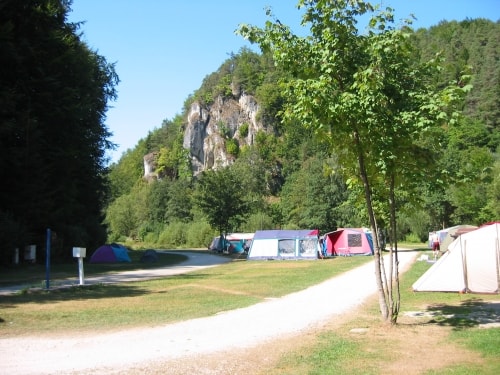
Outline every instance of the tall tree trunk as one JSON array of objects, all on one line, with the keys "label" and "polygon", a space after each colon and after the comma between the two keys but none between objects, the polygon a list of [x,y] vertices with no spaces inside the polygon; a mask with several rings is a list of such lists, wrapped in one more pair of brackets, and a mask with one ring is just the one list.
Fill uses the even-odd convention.
[{"label": "tall tree trunk", "polygon": [[373,208],[370,183],[369,182],[365,164],[363,151],[359,137],[359,133],[355,130],[354,134],[354,138],[358,151],[358,161],[360,172],[360,176],[363,183],[366,203],[374,245],[375,271],[376,283],[378,288],[380,312],[384,321],[387,321],[389,317],[389,309],[387,303],[387,296],[386,291],[383,285],[387,286],[387,281],[385,277],[385,285],[382,279],[382,275],[385,274],[379,241],[377,227]]},{"label": "tall tree trunk", "polygon": [[394,285],[391,281],[390,295],[390,306],[391,316],[390,318],[391,324],[396,324],[400,309],[400,293],[399,270],[399,265],[397,243],[397,228],[396,213],[395,182],[394,175],[391,175],[389,200],[390,206],[390,217],[391,235],[394,240],[394,251],[391,246],[390,256],[391,260],[391,280],[393,280],[394,278]]}]

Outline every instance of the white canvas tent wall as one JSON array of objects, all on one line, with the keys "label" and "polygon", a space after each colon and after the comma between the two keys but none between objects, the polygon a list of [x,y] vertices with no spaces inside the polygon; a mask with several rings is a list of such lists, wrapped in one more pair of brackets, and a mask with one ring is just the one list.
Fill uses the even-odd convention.
[{"label": "white canvas tent wall", "polygon": [[277,259],[316,259],[318,255],[318,230],[260,230],[255,232],[247,259],[252,260]]},{"label": "white canvas tent wall", "polygon": [[479,293],[500,293],[500,246],[499,241],[500,223],[492,223],[461,235],[448,246],[448,251],[413,284],[413,291],[433,291]]}]

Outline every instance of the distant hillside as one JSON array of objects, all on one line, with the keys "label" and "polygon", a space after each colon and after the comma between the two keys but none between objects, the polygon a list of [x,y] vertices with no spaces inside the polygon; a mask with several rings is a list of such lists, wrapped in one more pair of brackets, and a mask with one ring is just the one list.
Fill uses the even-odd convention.
[{"label": "distant hillside", "polygon": [[468,20],[460,22],[454,21],[441,23],[428,29],[420,29],[416,31],[414,41],[420,51],[420,59],[429,60],[439,51],[446,59],[445,68],[439,80],[443,83],[450,81],[457,81],[461,73],[469,67],[472,77],[473,90],[467,97],[464,109],[465,114],[484,123],[491,132],[498,132],[500,125],[500,21],[494,22],[483,19]]},{"label": "distant hillside", "polygon": [[[123,236],[143,239],[147,237],[164,244],[169,242],[158,238],[162,235],[180,237],[179,222],[200,226],[203,221],[193,205],[196,177],[205,170],[226,166],[232,167],[240,178],[236,185],[245,191],[254,205],[251,218],[238,230],[249,231],[264,227],[305,227],[320,222],[321,228],[334,229],[338,226],[361,226],[367,223],[353,193],[348,190],[340,172],[332,175],[331,170],[342,171],[342,166],[336,165],[336,157],[299,123],[282,122],[281,112],[284,102],[279,82],[287,82],[287,76],[275,67],[270,56],[243,49],[221,64],[218,70],[206,76],[199,89],[186,99],[182,113],[173,119],[166,119],[160,127],[151,132],[109,169],[111,197],[107,217],[108,222],[123,222],[111,225],[112,239],[117,240]],[[461,84],[460,77],[468,71],[474,86],[463,104],[464,118],[444,135],[440,167],[445,172],[443,180],[454,176],[455,182],[435,191],[421,190],[423,207],[402,209],[399,226],[402,236],[412,233],[415,238],[426,238],[430,229],[449,224],[478,224],[491,220],[500,220],[499,162],[497,153],[500,142],[499,122],[500,94],[500,23],[480,19],[458,22],[444,22],[428,29],[419,29],[412,33],[416,62],[427,62],[439,53],[446,58],[440,75],[427,78],[439,88],[451,81]]]},{"label": "distant hillside", "polygon": [[[257,133],[263,131],[280,133],[279,114],[281,99],[276,83],[281,76],[268,57],[259,55],[247,49],[225,61],[217,71],[207,76],[198,90],[186,100],[183,116],[183,147],[188,150],[194,174],[206,169],[230,164],[237,158],[240,147],[246,147],[254,145]],[[458,80],[462,73],[469,69],[472,76],[473,90],[467,97],[463,113],[484,123],[490,132],[497,134],[499,129],[500,107],[500,24],[485,19],[443,22],[428,29],[419,29],[414,34],[414,42],[421,53],[416,58],[426,61],[434,57],[436,53],[440,53],[446,58],[445,67],[440,77],[436,77],[437,85]]]}]

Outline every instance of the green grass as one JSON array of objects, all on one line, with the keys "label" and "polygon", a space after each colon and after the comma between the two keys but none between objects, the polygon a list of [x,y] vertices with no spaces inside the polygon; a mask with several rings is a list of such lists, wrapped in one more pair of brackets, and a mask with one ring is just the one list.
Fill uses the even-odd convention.
[{"label": "green grass", "polygon": [[[84,259],[84,272],[85,276],[93,276],[124,271],[155,268],[169,266],[179,263],[187,259],[187,255],[175,254],[166,254],[158,253],[159,257],[157,262],[151,263],[143,263],[140,260],[145,250],[134,250],[129,252],[131,262],[127,262],[107,264],[93,264],[89,263],[88,259]],[[40,287],[45,285],[46,275],[46,268],[45,264],[20,264],[22,265],[1,268],[0,277],[0,287],[15,285],[20,285]],[[50,264],[50,280],[56,280],[72,278],[78,279],[79,276],[78,265],[76,258],[68,262],[55,264]]]},{"label": "green grass", "polygon": [[[429,371],[425,374],[450,374],[457,375],[480,374],[500,374],[500,328],[483,329],[478,327],[478,323],[467,316],[488,301],[500,302],[499,295],[466,295],[455,293],[413,293],[411,286],[432,264],[425,262],[415,262],[411,268],[401,276],[401,311],[429,311],[436,314],[434,318],[422,323],[429,326],[434,325],[447,329],[446,338],[442,345],[457,345],[479,354],[482,359],[481,363],[467,365],[458,363],[437,371]],[[387,363],[392,362],[391,353],[393,348],[397,349],[397,343],[392,342],[390,336],[377,338],[378,333],[374,333],[368,337],[362,335],[358,337],[349,334],[349,330],[355,327],[376,327],[381,325],[378,301],[375,297],[374,302],[364,307],[363,316],[357,316],[346,323],[338,330],[328,330],[319,335],[313,345],[300,349],[300,353],[295,352],[284,355],[277,367],[269,375],[286,373],[287,375],[318,374],[358,375],[383,374]],[[500,313],[490,311],[490,317],[500,323]],[[412,330],[412,324],[399,328]],[[411,346],[412,342],[407,342],[402,345]]]},{"label": "green grass", "polygon": [[458,365],[448,368],[446,373],[456,375],[483,374],[488,374],[495,375],[500,373],[500,328],[480,329],[463,329],[453,331],[450,337],[451,341],[458,343],[472,351],[479,352],[484,360],[482,364],[465,366],[463,365]]},{"label": "green grass", "polygon": [[[350,257],[315,261],[236,261],[216,267],[162,279],[113,285],[97,285],[0,297],[0,335],[4,337],[24,335],[62,334],[76,331],[102,331],[102,326],[112,330],[132,327],[149,326],[216,314],[222,311],[248,306],[271,297],[278,297],[313,285],[364,263],[373,261],[373,257]],[[411,268],[401,276],[401,311],[419,311],[434,312],[434,317],[414,327],[410,324],[398,327],[404,333],[420,328],[425,336],[425,327],[437,327],[445,331],[441,345],[457,346],[477,353],[481,360],[472,364],[456,363],[445,368],[424,372],[428,374],[500,374],[500,328],[483,329],[467,315],[487,301],[500,302],[499,295],[466,295],[455,293],[414,293],[410,285],[432,265],[426,262],[416,262]],[[354,336],[348,332],[353,327],[372,327],[375,333],[381,325],[378,303],[375,297],[372,302],[364,306],[358,315],[348,319],[337,329],[325,329],[298,351],[284,355],[274,369],[266,369],[266,374],[353,374],[368,375],[385,373],[383,369],[394,360],[393,350],[398,348],[389,335],[374,334]],[[417,248],[424,254],[429,250]]]},{"label": "green grass", "polygon": [[108,285],[77,286],[69,288],[20,293],[15,295],[0,297],[0,332],[2,336],[11,335],[27,335],[47,332],[56,333],[75,329],[84,330],[120,329],[130,327],[162,324],[186,319],[212,315],[219,312],[252,305],[267,298],[278,297],[313,285],[361,264],[372,261],[372,257],[346,257],[319,261],[237,261],[206,269],[156,280]]},{"label": "green grass", "polygon": [[[372,361],[377,359],[375,352],[365,352],[360,343],[342,336],[328,332],[323,334],[319,335],[317,345],[309,349],[301,355],[288,355],[283,358],[281,362],[270,374],[278,374],[285,373],[289,375],[300,375],[304,374],[315,375],[341,375],[362,374],[369,375],[378,373],[375,368],[369,365]],[[359,368],[359,364],[362,364],[362,368]]]}]

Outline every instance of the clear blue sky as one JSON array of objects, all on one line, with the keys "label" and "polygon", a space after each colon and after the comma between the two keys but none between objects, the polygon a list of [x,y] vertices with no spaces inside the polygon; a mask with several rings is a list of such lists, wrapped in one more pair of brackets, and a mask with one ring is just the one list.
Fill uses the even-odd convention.
[{"label": "clear blue sky", "polygon": [[[291,26],[296,33],[300,33],[300,14],[296,7],[297,0],[253,0],[249,1],[233,0],[73,0],[72,11],[69,15],[69,22],[84,22],[80,30],[86,43],[109,61],[116,63],[116,69],[121,81],[117,88],[118,100],[109,104],[106,123],[113,135],[110,140],[118,145],[118,149],[110,155],[113,161],[117,161],[125,150],[132,148],[153,129],[160,127],[164,119],[172,119],[181,112],[185,99],[200,87],[204,77],[217,70],[232,52],[236,53],[244,46],[251,46],[243,38],[233,33],[240,23],[246,23],[262,27],[267,19],[263,8],[270,6],[282,23]],[[486,18],[495,21],[500,20],[500,0],[372,0],[373,4],[381,4],[394,8],[398,19],[404,18],[413,13],[417,18],[413,25],[414,29],[436,25],[443,20],[463,20],[467,18]]]}]

